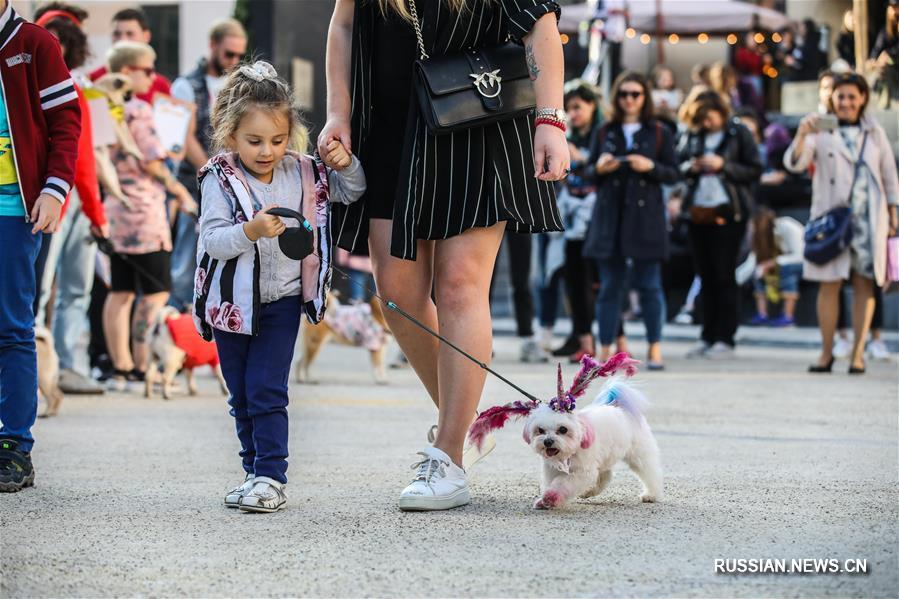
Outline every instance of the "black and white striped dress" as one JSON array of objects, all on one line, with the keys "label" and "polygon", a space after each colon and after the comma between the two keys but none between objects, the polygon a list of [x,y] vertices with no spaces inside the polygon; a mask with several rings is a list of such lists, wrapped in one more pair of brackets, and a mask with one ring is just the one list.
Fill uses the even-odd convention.
[{"label": "black and white striped dress", "polygon": [[[391,218],[383,213],[384,194],[393,194],[386,212],[392,210],[393,230],[391,252],[394,256],[415,260],[418,239],[445,239],[475,227],[487,227],[504,220],[508,231],[532,233],[563,230],[552,184],[534,179],[533,163],[534,124],[529,114],[506,122],[439,136],[430,135],[411,95],[412,61],[418,56],[411,24],[407,24],[409,35],[396,35],[395,44],[414,44],[402,47],[409,64],[391,65],[396,75],[385,82],[385,65],[376,61],[395,58],[377,56],[376,34],[385,25],[376,0],[359,0],[355,9],[352,57],[352,118],[353,149],[365,168],[369,189],[359,202],[348,206],[334,206],[334,225],[339,246],[356,253],[367,253],[369,218]],[[527,0],[468,0],[468,8],[459,13],[452,12],[444,0],[416,0],[427,52],[434,57],[473,47],[496,46],[510,36],[517,41],[529,32],[538,19],[549,12],[561,13],[555,1]]]}]

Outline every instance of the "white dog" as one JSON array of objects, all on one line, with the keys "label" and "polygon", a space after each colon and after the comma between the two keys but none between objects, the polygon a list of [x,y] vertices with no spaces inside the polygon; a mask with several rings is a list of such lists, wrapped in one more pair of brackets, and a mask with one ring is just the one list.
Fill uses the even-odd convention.
[{"label": "white dog", "polygon": [[575,412],[575,400],[584,393],[589,382],[598,376],[609,376],[624,369],[627,377],[635,372],[635,361],[619,353],[603,365],[586,356],[582,362],[582,368],[571,388],[565,393],[562,387],[560,366],[558,396],[547,402],[519,402],[486,410],[472,426],[471,438],[476,443],[483,434],[501,426],[510,417],[527,417],[523,433],[524,439],[543,460],[541,495],[534,503],[534,509],[549,509],[561,507],[574,496],[584,498],[598,495],[610,482],[614,465],[623,460],[645,485],[641,497],[644,503],[662,500],[662,472],[657,444],[644,415],[647,399],[619,376],[607,381],[592,404]]}]

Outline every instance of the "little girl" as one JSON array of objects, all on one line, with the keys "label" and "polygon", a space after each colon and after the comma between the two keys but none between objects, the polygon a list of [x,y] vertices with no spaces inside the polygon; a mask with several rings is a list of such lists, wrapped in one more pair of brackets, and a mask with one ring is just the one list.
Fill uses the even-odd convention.
[{"label": "little girl", "polygon": [[[338,142],[332,142],[323,163],[297,152],[305,148],[309,137],[292,106],[291,89],[270,64],[262,61],[240,66],[231,73],[217,97],[212,113],[213,143],[220,152],[200,170],[201,208],[198,266],[195,279],[194,322],[205,339],[215,338],[225,379],[230,391],[230,413],[235,419],[246,480],[226,495],[225,506],[256,512],[273,512],[284,508],[288,447],[288,376],[302,313],[314,324],[323,318],[330,268],[329,200],[349,204],[358,199],[366,187],[360,162]],[[300,261],[290,259],[280,250],[278,237],[290,226],[303,226],[267,213],[276,205],[300,212],[313,227],[314,252]]]}]

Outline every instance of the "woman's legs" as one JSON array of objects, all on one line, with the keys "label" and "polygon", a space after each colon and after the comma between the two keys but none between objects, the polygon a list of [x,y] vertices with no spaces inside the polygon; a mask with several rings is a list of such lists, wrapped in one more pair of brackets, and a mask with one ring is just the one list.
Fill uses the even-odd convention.
[{"label": "woman's legs", "polygon": [[[434,264],[439,330],[448,340],[461,345],[476,358],[489,363],[492,349],[492,328],[488,297],[491,275],[506,224],[501,222],[487,228],[471,229],[460,235],[436,242]],[[482,394],[486,375],[485,371],[447,346],[440,344],[438,354],[439,421],[437,437],[433,446],[443,451],[458,465],[462,465],[462,452],[466,434],[475,413]]]},{"label": "woman's legs", "polygon": [[591,307],[594,303],[592,299],[592,278],[588,270],[589,264],[582,254],[584,242],[580,240],[567,240],[565,248],[565,256],[564,273],[567,294],[572,316],[573,334],[579,341],[581,350],[586,351],[592,354],[595,350],[592,332],[592,322]]},{"label": "woman's legs", "polygon": [[656,363],[661,363],[662,359],[660,342],[663,322],[666,309],[664,293],[661,281],[661,262],[653,260],[635,260],[633,263],[634,285],[639,292],[641,309],[646,330],[647,341],[649,345],[648,354],[648,361]]},{"label": "woman's legs", "polygon": [[835,281],[831,282],[820,282],[817,299],[817,315],[822,338],[822,350],[817,363],[820,366],[826,366],[833,359],[833,351],[834,333],[837,325],[839,306],[839,297],[842,281]]},{"label": "woman's legs", "polygon": [[103,326],[107,347],[114,369],[121,371],[131,371],[134,367],[130,346],[130,328],[129,324],[131,310],[135,297],[135,292],[112,291],[107,295],[103,310]]},{"label": "woman's legs", "polygon": [[[399,307],[433,330],[438,331],[437,309],[431,296],[434,266],[434,242],[418,240],[418,259],[413,261],[396,258],[389,251],[392,234],[392,221],[384,219],[371,219],[369,225],[369,246],[372,266],[378,292],[386,300],[396,301]],[[390,309],[385,309],[384,314],[393,334],[417,375],[424,385],[435,405],[439,406],[438,369],[438,355],[439,341],[408,320]],[[487,276],[492,273],[492,261]]]},{"label": "woman's legs", "polygon": [[607,360],[611,355],[611,346],[613,341],[618,334],[621,323],[621,307],[627,279],[627,265],[624,259],[620,257],[599,260],[600,288],[597,303],[597,318],[599,325],[599,335],[601,347],[600,360]]},{"label": "woman's legs", "polygon": [[138,371],[145,371],[149,352],[147,337],[150,327],[155,320],[158,312],[168,301],[170,295],[168,291],[149,294],[142,297],[135,312],[133,322],[133,361]]},{"label": "woman's legs", "polygon": [[874,295],[874,281],[853,272],[852,276],[853,296],[853,309],[852,316],[854,335],[852,352],[850,358],[850,365],[857,368],[864,368],[864,349],[875,306]]}]

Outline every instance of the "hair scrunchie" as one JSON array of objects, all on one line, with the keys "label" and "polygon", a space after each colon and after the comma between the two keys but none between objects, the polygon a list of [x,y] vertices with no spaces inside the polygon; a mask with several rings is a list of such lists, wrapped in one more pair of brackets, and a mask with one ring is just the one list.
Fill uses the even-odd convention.
[{"label": "hair scrunchie", "polygon": [[261,82],[265,80],[272,80],[277,79],[278,75],[274,67],[266,61],[257,61],[251,65],[244,65],[240,66],[239,71],[242,75],[251,79],[257,82]]}]

